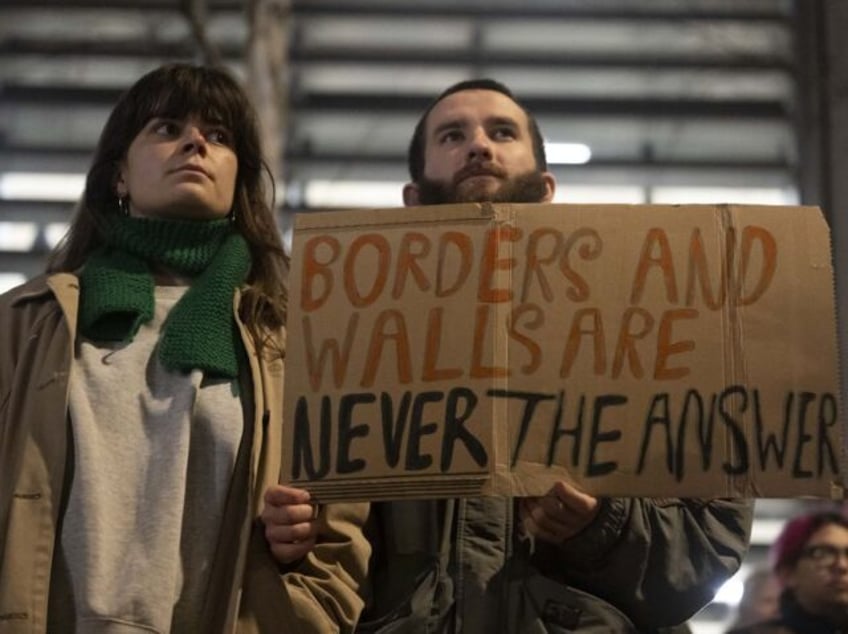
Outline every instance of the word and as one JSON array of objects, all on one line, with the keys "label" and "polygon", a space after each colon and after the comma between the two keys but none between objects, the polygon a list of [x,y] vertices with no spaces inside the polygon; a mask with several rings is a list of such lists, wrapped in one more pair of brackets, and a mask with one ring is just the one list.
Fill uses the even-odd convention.
[{"label": "word and", "polygon": [[[394,384],[428,383],[546,373],[564,380],[577,370],[616,379],[624,375],[670,382],[689,376],[705,312],[754,304],[770,287],[778,264],[775,237],[758,225],[725,230],[723,252],[708,257],[701,229],[692,229],[686,245],[685,282],[681,285],[680,263],[675,263],[670,238],[661,227],[646,231],[626,295],[601,305],[589,305],[593,277],[574,263],[595,261],[603,254],[603,241],[596,230],[584,227],[569,233],[543,226],[526,234],[519,228],[503,225],[487,230],[475,256],[473,235],[451,230],[433,236],[409,231],[394,243],[381,233],[360,234],[346,247],[333,235],[318,235],[306,241],[301,258],[300,306],[305,350],[304,360],[312,391],[319,392],[330,383],[336,389],[373,388],[381,374]],[[510,348],[510,366],[495,357],[491,342],[504,339]],[[461,328],[465,334],[457,344],[445,344],[447,328]],[[567,282],[564,288],[553,283],[552,270]],[[411,287],[419,294],[405,304]],[[653,291],[651,302],[645,300],[649,288]],[[343,302],[328,303],[334,295]]]},{"label": "word and", "polygon": [[[306,241],[301,256],[300,308],[305,314],[319,310],[334,293],[343,293],[350,308],[363,309],[381,301],[402,299],[412,286],[437,298],[451,298],[468,284],[473,284],[477,303],[529,302],[534,295],[549,303],[558,300],[550,278],[551,268],[569,283],[563,296],[571,302],[586,302],[592,295],[588,277],[574,267],[574,255],[587,262],[601,258],[604,243],[595,228],[582,227],[569,234],[551,227],[538,228],[527,234],[520,228],[505,224],[487,230],[482,238],[476,237],[480,253],[475,254],[475,236],[457,231],[448,231],[432,237],[420,232],[407,232],[394,242],[380,232],[358,235],[346,248],[335,235],[318,235]],[[737,239],[738,229],[728,226],[724,236],[724,250],[714,255],[710,263],[700,228],[693,228],[686,248],[684,300],[686,306],[693,306],[699,293],[705,305],[715,311],[732,302],[741,306],[755,302],[769,287],[777,266],[777,244],[771,233],[760,226],[745,226]],[[660,274],[668,304],[679,305],[680,263],[675,263],[672,244],[663,228],[648,229],[635,268],[629,295],[634,306],[639,304],[651,273]],[[759,261],[759,271],[751,271],[753,261]],[[718,271],[718,281],[712,282],[712,271]]]}]

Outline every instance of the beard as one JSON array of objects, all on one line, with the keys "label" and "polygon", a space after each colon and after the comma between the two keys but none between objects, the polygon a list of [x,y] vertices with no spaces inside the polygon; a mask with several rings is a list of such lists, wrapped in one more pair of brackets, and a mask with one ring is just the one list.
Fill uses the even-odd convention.
[{"label": "beard", "polygon": [[[420,205],[475,202],[514,203],[532,203],[541,202],[547,193],[546,183],[540,170],[535,170],[507,178],[503,172],[492,167],[483,168],[472,166],[462,170],[448,183],[428,179],[422,176],[417,182]],[[499,188],[492,190],[484,183],[465,182],[468,176],[480,173],[487,173],[502,179]]]}]

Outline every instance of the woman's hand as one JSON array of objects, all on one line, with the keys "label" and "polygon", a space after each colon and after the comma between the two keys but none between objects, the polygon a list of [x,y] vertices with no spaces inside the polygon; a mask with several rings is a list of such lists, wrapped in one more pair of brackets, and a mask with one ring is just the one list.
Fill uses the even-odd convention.
[{"label": "woman's hand", "polygon": [[265,504],[261,517],[265,527],[265,535],[273,555],[281,564],[289,564],[302,558],[314,547],[317,533],[317,506],[310,503],[310,494],[306,490],[280,485],[273,485],[267,489],[264,496]]}]

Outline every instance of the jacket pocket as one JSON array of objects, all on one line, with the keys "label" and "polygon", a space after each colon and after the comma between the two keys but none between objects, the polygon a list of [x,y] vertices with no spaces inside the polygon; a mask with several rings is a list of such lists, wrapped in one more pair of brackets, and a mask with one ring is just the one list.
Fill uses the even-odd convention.
[{"label": "jacket pocket", "polygon": [[573,632],[584,634],[638,634],[631,621],[615,607],[602,599],[545,576],[538,571],[532,570],[529,575],[512,581],[507,596],[510,614],[510,634],[562,634]]},{"label": "jacket pocket", "polygon": [[367,609],[355,632],[363,634],[420,634],[443,631],[445,621],[449,615],[450,605],[441,610],[438,605],[440,596],[444,597],[445,593],[440,591],[440,573],[438,561],[432,561],[422,572],[417,575],[410,591],[399,599],[393,601],[393,605],[380,604],[379,598],[376,599],[376,604]]}]

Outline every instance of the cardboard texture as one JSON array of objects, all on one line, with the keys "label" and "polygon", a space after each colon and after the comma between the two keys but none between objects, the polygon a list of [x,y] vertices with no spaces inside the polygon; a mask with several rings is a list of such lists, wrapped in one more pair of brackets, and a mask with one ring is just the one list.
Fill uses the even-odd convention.
[{"label": "cardboard texture", "polygon": [[838,367],[829,233],[820,211],[815,207],[470,204],[299,215],[296,220],[291,275],[282,481],[308,488],[319,501],[362,500],[475,495],[542,495],[560,478],[596,495],[675,497],[740,496],[744,497],[841,496],[844,455],[841,419],[838,412]]}]

